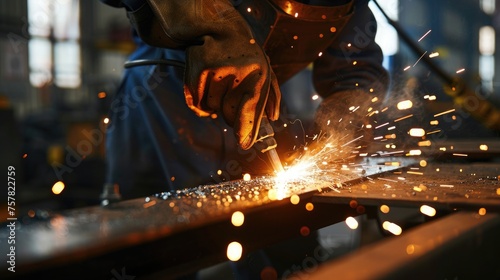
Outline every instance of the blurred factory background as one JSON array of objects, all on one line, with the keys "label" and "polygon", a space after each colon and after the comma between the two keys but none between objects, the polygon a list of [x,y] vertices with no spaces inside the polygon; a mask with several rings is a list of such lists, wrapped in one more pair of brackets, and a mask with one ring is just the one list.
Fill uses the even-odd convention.
[{"label": "blurred factory background", "polygon": [[[10,164],[16,168],[16,198],[19,215],[28,215],[31,209],[57,210],[98,204],[105,173],[104,144],[108,110],[123,70],[123,64],[134,47],[131,37],[129,22],[123,10],[108,7],[98,1],[62,0],[0,0],[0,162],[5,171]],[[500,106],[500,79],[496,73],[500,67],[496,46],[500,45],[497,34],[500,29],[499,7],[496,0],[379,0],[385,11],[400,24],[428,55],[435,53],[435,62],[451,75],[459,77],[488,101]],[[452,99],[444,93],[441,80],[419,60],[382,16],[376,7],[371,5],[379,23],[378,41],[383,49],[385,57],[384,64],[393,77],[393,87],[388,96],[402,94],[421,96],[435,96],[436,100],[432,106],[422,106],[430,115],[452,107]],[[466,114],[458,114],[455,118],[438,125],[447,139],[498,139],[498,132],[487,129]],[[290,105],[297,113],[316,104],[310,96]],[[304,88],[299,77],[286,86],[298,89]]]}]

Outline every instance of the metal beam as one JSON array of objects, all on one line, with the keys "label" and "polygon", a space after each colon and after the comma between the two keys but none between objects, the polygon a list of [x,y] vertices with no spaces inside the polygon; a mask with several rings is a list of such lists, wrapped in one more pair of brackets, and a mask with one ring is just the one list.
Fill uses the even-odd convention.
[{"label": "metal beam", "polygon": [[499,279],[500,275],[499,256],[500,240],[500,214],[494,213],[482,216],[477,213],[465,212],[455,213],[405,232],[400,236],[391,237],[374,244],[362,248],[352,254],[330,263],[324,264],[314,273],[308,276],[308,280],[339,279],[354,279],[358,280],[367,279]]},{"label": "metal beam", "polygon": [[[120,202],[108,207],[93,207],[71,210],[51,215],[46,218],[25,219],[16,229],[16,273],[9,273],[7,269],[6,254],[0,256],[0,274],[3,279],[23,277],[27,279],[37,278],[58,279],[112,279],[114,270],[119,272],[125,268],[127,275],[142,277],[161,272],[162,275],[177,276],[184,275],[227,260],[226,249],[230,242],[236,241],[243,245],[244,254],[287,239],[301,236],[301,228],[305,226],[310,231],[342,221],[347,217],[357,215],[356,211],[347,205],[323,204],[315,205],[313,211],[308,211],[304,205],[311,202],[313,192],[302,192],[299,204],[292,204],[288,198],[270,201],[267,197],[267,191],[264,187],[256,188],[256,183],[231,182],[223,186],[214,186],[207,188],[205,193],[176,193],[177,197],[162,198],[152,197]],[[231,215],[235,210],[245,213],[245,222],[240,228],[231,224]],[[6,240],[9,233],[4,226],[0,232],[0,240]],[[2,252],[8,252],[8,246],[4,241],[0,246]],[[240,192],[239,200],[234,196]],[[229,197],[234,200],[228,204]]]}]

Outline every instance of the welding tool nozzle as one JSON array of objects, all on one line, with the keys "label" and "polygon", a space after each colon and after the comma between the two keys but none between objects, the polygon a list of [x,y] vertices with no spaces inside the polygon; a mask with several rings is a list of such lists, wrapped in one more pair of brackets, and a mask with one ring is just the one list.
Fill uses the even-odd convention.
[{"label": "welding tool nozzle", "polygon": [[274,131],[266,115],[264,115],[261,120],[261,123],[259,128],[258,137],[254,145],[256,149],[263,153],[266,153],[271,164],[275,172],[280,172],[284,171],[282,164],[276,150],[277,143],[274,137]]}]

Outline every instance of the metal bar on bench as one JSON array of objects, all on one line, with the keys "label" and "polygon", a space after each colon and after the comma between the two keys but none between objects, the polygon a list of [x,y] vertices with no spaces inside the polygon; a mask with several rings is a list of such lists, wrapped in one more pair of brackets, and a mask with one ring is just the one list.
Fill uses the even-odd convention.
[{"label": "metal bar on bench", "polygon": [[474,163],[434,163],[430,162],[424,167],[403,168],[394,172],[388,172],[378,177],[367,176],[364,181],[352,185],[337,192],[320,193],[315,195],[312,201],[324,203],[346,204],[354,200],[360,205],[378,207],[384,205],[401,207],[418,208],[424,204],[446,212],[453,211],[458,209],[476,211],[483,207],[489,211],[500,211],[500,164],[484,162]]},{"label": "metal bar on bench", "polygon": [[[311,201],[313,193],[317,191],[314,187],[299,193],[300,200],[299,204],[292,204],[289,198],[274,200],[268,199],[269,181],[258,179],[252,182],[233,181],[196,189],[176,192],[168,197],[155,196],[120,202],[103,208],[99,206],[65,211],[45,217],[25,220],[16,231],[16,274],[8,273],[5,253],[1,258],[0,275],[4,280],[10,277],[42,278],[46,276],[51,279],[72,279],[84,277],[95,279],[112,279],[111,271],[126,268],[127,275],[144,276],[160,271],[170,276],[183,275],[226,260],[226,249],[229,242],[236,241],[242,243],[245,253],[291,238],[300,236],[300,229],[306,225],[311,231],[343,220],[347,217],[356,215],[356,211],[347,205],[318,205],[311,211],[306,210],[305,204]],[[231,224],[231,214],[235,211],[242,211],[246,217],[243,226],[236,227]],[[3,227],[0,233],[0,240],[7,240],[9,232]],[[5,242],[0,245],[2,252],[8,248]]]},{"label": "metal bar on bench", "polygon": [[307,275],[309,280],[332,279],[354,279],[358,280],[367,279],[500,279],[500,267],[498,267],[500,242],[500,214],[496,213],[480,215],[476,212],[460,211],[427,223],[403,233],[401,236],[394,236],[364,247],[353,253],[337,260],[324,264],[314,273]]}]

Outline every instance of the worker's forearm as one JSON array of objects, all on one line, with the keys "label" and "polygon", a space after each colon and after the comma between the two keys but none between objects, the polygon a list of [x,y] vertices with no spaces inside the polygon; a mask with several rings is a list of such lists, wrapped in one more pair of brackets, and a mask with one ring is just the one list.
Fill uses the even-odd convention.
[{"label": "worker's forearm", "polygon": [[384,95],[388,87],[389,79],[387,72],[382,66],[383,55],[381,50],[375,41],[375,37],[377,29],[377,24],[370,9],[368,8],[366,0],[358,0],[355,4],[355,12],[349,23],[344,27],[334,45],[330,46],[314,64],[314,76],[313,74],[315,88],[322,97],[326,98],[339,92],[354,90],[363,90],[378,95]]}]

